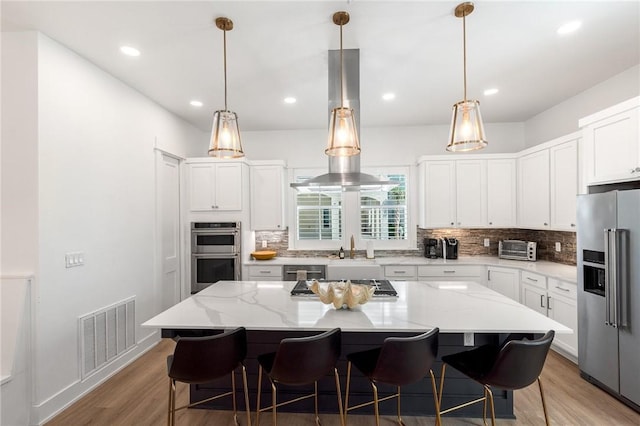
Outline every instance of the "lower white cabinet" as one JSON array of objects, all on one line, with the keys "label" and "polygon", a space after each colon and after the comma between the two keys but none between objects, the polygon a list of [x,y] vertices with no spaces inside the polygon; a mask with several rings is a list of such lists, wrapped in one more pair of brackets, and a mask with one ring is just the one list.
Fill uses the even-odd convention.
[{"label": "lower white cabinet", "polygon": [[384,275],[385,279],[391,280],[414,281],[417,279],[417,266],[413,265],[385,265],[384,268]]},{"label": "lower white cabinet", "polygon": [[516,301],[520,302],[519,270],[501,267],[488,266],[487,269],[487,287]]},{"label": "lower white cabinet", "polygon": [[247,269],[249,274],[248,280],[253,281],[282,281],[282,266],[278,265],[249,265]]},{"label": "lower white cabinet", "polygon": [[452,266],[432,265],[418,266],[418,279],[421,281],[470,281],[479,282],[484,284],[484,266],[466,265]]},{"label": "lower white cabinet", "polygon": [[529,272],[522,272],[521,291],[522,303],[548,317],[572,329],[574,334],[556,334],[552,345],[577,359],[578,351],[577,343],[578,339],[577,316],[577,290],[576,285],[552,278]]}]

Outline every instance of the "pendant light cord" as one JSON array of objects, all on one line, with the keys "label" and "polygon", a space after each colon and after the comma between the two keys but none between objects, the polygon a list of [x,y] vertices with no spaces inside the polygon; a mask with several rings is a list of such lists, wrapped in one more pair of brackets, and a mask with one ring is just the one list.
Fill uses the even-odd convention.
[{"label": "pendant light cord", "polygon": [[340,27],[340,92],[341,104],[341,108],[344,108],[344,95],[343,91],[344,87],[343,80],[343,30],[343,25],[341,22]]},{"label": "pendant light cord", "polygon": [[466,13],[464,13],[462,19],[463,17],[463,84],[464,90],[463,99],[466,105],[467,97],[467,85],[466,54]]},{"label": "pendant light cord", "polygon": [[227,111],[228,110],[227,105],[227,63],[226,56],[227,58],[226,47],[226,26],[223,32],[223,52],[224,58],[223,62],[224,66],[224,99],[225,111]]}]

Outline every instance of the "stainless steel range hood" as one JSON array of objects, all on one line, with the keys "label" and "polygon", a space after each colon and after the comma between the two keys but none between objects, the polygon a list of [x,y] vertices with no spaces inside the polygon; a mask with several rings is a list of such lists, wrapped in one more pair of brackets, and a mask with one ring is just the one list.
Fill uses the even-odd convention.
[{"label": "stainless steel range hood", "polygon": [[[399,184],[397,182],[382,180],[375,176],[360,172],[360,154],[347,157],[328,157],[328,173],[312,178],[300,183],[293,183],[289,186],[300,191],[356,191],[369,189],[373,190],[384,188],[389,189]],[[345,105],[354,109],[358,134],[360,135],[360,107],[359,84],[359,49],[343,49],[344,71],[344,87]],[[329,97],[328,110],[330,114],[333,109],[340,106],[341,102],[340,79],[340,50],[330,50],[328,57],[328,93]]]}]

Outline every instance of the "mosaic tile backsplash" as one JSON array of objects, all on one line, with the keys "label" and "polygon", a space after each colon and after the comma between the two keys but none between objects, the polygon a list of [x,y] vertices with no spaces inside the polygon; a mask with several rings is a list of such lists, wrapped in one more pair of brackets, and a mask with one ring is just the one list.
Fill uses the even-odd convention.
[{"label": "mosaic tile backsplash", "polygon": [[[417,228],[417,250],[375,250],[376,257],[404,256],[423,256],[424,252],[423,239],[428,238],[450,237],[459,239],[459,256],[485,255],[498,256],[498,242],[502,240],[511,239],[537,242],[538,259],[570,265],[576,265],[576,236],[575,232],[547,231],[508,228],[504,229],[425,229]],[[261,247],[261,241],[267,241],[268,249],[277,251],[278,257],[309,257],[326,256],[337,253],[337,249],[333,251],[322,251],[318,250],[302,251],[298,250],[292,251],[288,250],[288,231],[256,231],[255,236],[256,247]],[[365,249],[356,247],[356,257],[365,257]],[[555,252],[555,242],[561,242],[561,252]],[[490,238],[490,247],[484,247],[484,238]]]}]

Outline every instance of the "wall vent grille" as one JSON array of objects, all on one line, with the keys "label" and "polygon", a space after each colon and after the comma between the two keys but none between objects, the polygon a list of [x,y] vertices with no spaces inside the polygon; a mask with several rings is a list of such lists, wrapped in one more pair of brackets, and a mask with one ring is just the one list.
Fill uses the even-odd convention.
[{"label": "wall vent grille", "polygon": [[85,379],[129,350],[135,345],[135,297],[129,298],[83,316],[79,318],[81,381]]}]

